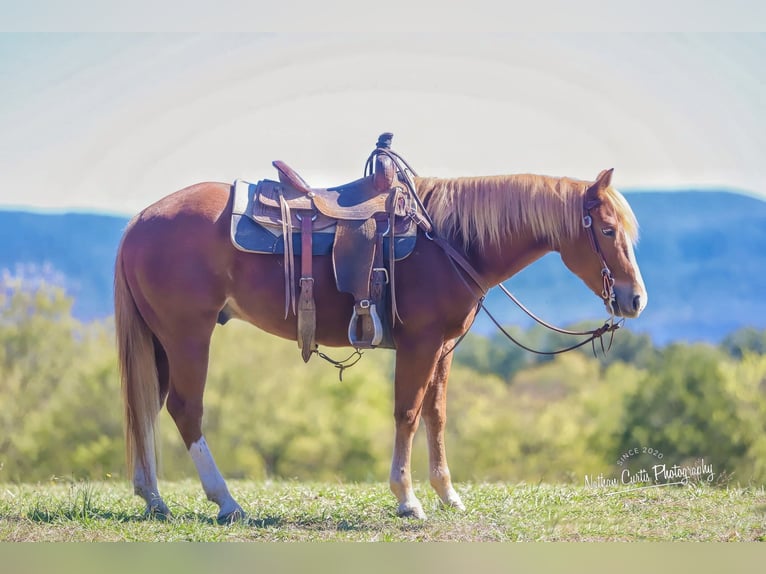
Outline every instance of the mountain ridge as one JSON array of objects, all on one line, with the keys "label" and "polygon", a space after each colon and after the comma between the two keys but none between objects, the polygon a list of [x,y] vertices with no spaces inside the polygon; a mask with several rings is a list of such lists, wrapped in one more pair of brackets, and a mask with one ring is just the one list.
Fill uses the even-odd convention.
[{"label": "mountain ridge", "polygon": [[[650,297],[645,314],[627,324],[631,330],[648,333],[657,344],[678,340],[720,341],[727,334],[743,326],[766,328],[766,273],[766,202],[749,195],[723,190],[631,191],[624,192],[639,221],[641,238],[635,250]],[[73,314],[84,321],[111,316],[114,256],[129,216],[88,212],[52,212],[12,209],[0,210],[0,268],[8,274],[60,284],[74,299]],[[548,254],[504,284],[530,308],[552,322],[563,325],[606,316],[602,302],[563,266],[557,253]],[[486,303],[502,323],[528,325],[530,321],[506,302],[500,290],[491,290]],[[475,323],[474,332],[489,333],[495,328],[482,313]]]}]

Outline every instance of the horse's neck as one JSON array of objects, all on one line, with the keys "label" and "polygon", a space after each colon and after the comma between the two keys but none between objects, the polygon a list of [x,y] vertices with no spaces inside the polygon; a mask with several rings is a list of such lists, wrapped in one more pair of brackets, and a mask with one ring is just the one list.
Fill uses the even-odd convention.
[{"label": "horse's neck", "polygon": [[[552,250],[552,240],[536,238],[531,227],[527,228],[522,225],[507,233],[508,237],[501,237],[499,243],[488,242],[483,246],[470,246],[465,250],[468,260],[482,277],[487,285],[494,286],[504,281]],[[423,186],[418,188],[424,192],[424,201],[427,209],[433,193],[440,193],[439,189],[443,180],[422,178],[417,181]],[[461,248],[462,238],[453,238],[453,245],[457,248]],[[472,190],[476,192],[476,185]]]},{"label": "horse's neck", "polygon": [[469,255],[469,259],[484,280],[487,285],[494,286],[506,280],[552,250],[549,243],[534,239],[531,233],[522,232],[508,238],[499,245],[488,245],[481,249],[471,249]]}]

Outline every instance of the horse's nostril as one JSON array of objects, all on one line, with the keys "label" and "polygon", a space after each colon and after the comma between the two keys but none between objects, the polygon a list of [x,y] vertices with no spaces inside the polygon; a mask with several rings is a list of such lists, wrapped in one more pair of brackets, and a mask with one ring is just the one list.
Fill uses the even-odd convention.
[{"label": "horse's nostril", "polygon": [[640,295],[636,295],[633,299],[633,309],[634,311],[638,311],[640,309],[641,305],[641,297]]}]

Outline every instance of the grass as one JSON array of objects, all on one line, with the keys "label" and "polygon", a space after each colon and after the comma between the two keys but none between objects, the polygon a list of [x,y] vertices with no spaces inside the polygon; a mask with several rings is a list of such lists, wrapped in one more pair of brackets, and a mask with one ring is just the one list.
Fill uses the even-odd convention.
[{"label": "grass", "polygon": [[766,493],[763,487],[747,488],[696,486],[657,488],[611,495],[582,486],[509,484],[456,484],[466,506],[465,513],[439,507],[438,499],[426,484],[419,484],[417,491],[429,517],[425,522],[396,518],[394,498],[383,483],[365,484],[229,481],[231,492],[251,515],[245,522],[224,526],[215,523],[216,506],[206,500],[197,481],[163,482],[160,487],[174,515],[169,521],[142,518],[143,504],[125,481],[87,482],[28,485],[0,485],[0,541],[436,541],[760,541],[766,539]]}]

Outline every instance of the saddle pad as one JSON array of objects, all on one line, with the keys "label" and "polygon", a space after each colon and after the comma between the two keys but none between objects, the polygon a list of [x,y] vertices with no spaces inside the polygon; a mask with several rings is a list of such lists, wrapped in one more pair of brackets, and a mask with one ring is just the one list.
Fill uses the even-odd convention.
[{"label": "saddle pad", "polygon": [[[253,217],[255,202],[260,182],[253,183],[237,179],[232,186],[231,192],[233,196],[230,234],[233,245],[241,251],[263,254],[284,254],[285,245],[281,225],[268,226],[257,223]],[[312,255],[327,255],[331,254],[335,236],[335,225],[313,232]],[[415,247],[417,235],[410,236],[396,236],[395,241],[395,260],[401,260],[409,256]],[[301,255],[301,244],[300,233],[294,233],[292,237],[294,255]],[[384,254],[387,259],[389,237],[384,239]]]}]

